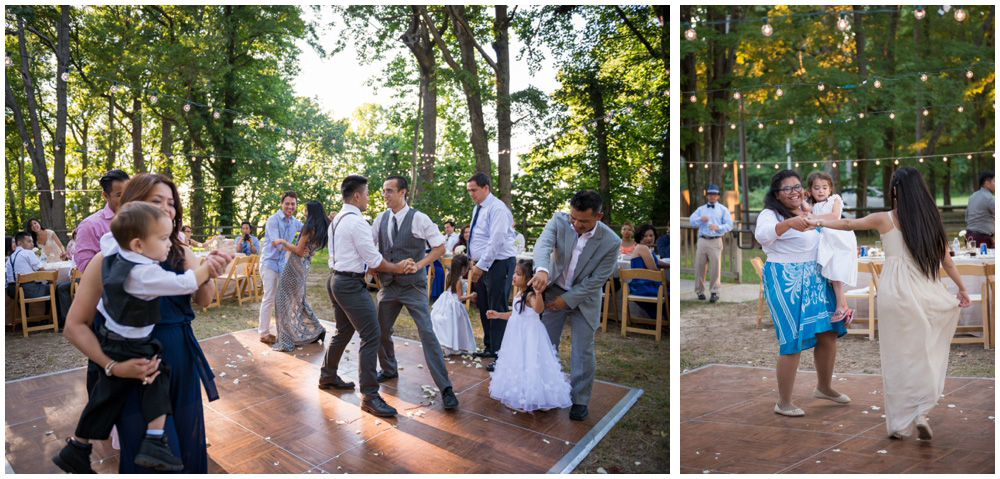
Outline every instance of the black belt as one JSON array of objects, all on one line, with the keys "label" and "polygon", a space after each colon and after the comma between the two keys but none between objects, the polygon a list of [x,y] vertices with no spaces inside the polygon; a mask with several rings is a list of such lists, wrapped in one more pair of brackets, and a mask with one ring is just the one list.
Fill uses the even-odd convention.
[{"label": "black belt", "polygon": [[98,327],[98,334],[112,340],[116,341],[137,342],[141,342],[148,341],[151,337],[130,338],[122,336],[110,330],[106,327],[104,323],[101,323]]},{"label": "black belt", "polygon": [[967,234],[974,234],[986,236],[993,236],[993,233],[989,233],[981,232],[977,231],[967,230]]},{"label": "black belt", "polygon": [[347,272],[341,271],[334,271],[334,275],[346,276],[348,277],[364,279],[366,275],[366,273]]},{"label": "black belt", "polygon": [[699,238],[708,239],[719,239],[722,237],[720,236],[711,236],[699,235]]}]

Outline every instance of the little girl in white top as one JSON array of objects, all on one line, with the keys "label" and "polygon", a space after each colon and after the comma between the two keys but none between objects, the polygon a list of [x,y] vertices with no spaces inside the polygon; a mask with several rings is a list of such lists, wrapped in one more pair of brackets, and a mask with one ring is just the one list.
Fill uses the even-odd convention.
[{"label": "little girl in white top", "polygon": [[[836,296],[837,310],[831,320],[833,322],[844,320],[847,326],[853,318],[854,311],[848,308],[844,294],[844,284],[854,286],[857,282],[857,241],[853,231],[832,230],[828,228],[821,231],[817,260],[823,277],[830,281]],[[802,208],[813,218],[832,220],[840,219],[843,207],[843,199],[838,195],[833,193],[834,184],[831,175],[821,171],[809,174],[806,191],[809,201],[802,204]]]},{"label": "little girl in white top", "polygon": [[432,329],[440,344],[445,355],[451,355],[475,351],[477,347],[470,319],[463,302],[470,299],[475,299],[476,293],[465,295],[466,283],[461,277],[469,271],[469,258],[463,254],[457,254],[452,259],[446,289],[433,304],[431,312]]}]

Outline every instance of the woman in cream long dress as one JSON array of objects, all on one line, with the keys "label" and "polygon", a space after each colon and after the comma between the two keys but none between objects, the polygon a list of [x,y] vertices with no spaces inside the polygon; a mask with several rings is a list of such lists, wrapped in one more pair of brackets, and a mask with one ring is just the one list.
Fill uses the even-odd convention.
[{"label": "woman in cream long dress", "polygon": [[[915,168],[902,167],[894,174],[890,184],[893,210],[887,213],[876,213],[857,220],[811,221],[820,226],[842,230],[878,229],[885,251],[885,261],[879,280],[877,307],[880,351],[887,433],[892,437],[899,438],[917,433],[921,440],[931,439],[932,433],[926,416],[934,407],[943,391],[951,340],[955,332],[961,308],[968,307],[969,298],[959,273],[947,251],[943,225],[926,185]],[[938,277],[939,264],[958,287],[958,295],[951,295]],[[924,248],[923,257],[913,255],[911,248]],[[901,227],[908,224],[909,238]]]}]

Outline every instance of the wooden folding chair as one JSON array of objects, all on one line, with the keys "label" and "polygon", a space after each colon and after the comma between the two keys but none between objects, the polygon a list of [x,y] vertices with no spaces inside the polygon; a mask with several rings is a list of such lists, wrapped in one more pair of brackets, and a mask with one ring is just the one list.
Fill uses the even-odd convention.
[{"label": "wooden folding chair", "polygon": [[238,284],[236,280],[236,276],[237,272],[244,272],[246,263],[253,258],[245,256],[243,257],[237,257],[231,264],[227,275],[223,278],[213,278],[216,288],[215,296],[212,302],[202,308],[203,312],[210,308],[219,307],[223,298],[235,297],[233,293],[228,292],[229,285],[232,284],[234,289],[238,289]]},{"label": "wooden folding chair", "polygon": [[[622,297],[621,332],[622,337],[626,337],[627,332],[653,335],[657,342],[661,340],[665,320],[664,315],[664,306],[667,302],[667,289],[668,285],[665,270],[656,271],[645,269],[619,269],[619,276],[622,286]],[[656,296],[643,296],[630,294],[628,282],[634,279],[643,279],[660,282],[660,285]],[[656,320],[643,318],[630,318],[628,306],[629,301],[656,303]],[[631,322],[655,325],[653,330],[630,326]]]},{"label": "wooden folding chair", "polygon": [[[17,301],[20,308],[21,323],[24,337],[28,336],[29,332],[46,330],[51,329],[58,334],[58,322],[56,318],[57,313],[55,295],[56,282],[58,278],[58,271],[40,271],[34,273],[17,275],[16,288]],[[24,294],[23,285],[35,281],[49,282],[49,295],[33,298],[26,298]],[[49,302],[49,313],[35,316],[28,316],[27,304],[39,303],[43,304]],[[36,322],[46,319],[51,320],[51,324],[29,327],[27,322]]]},{"label": "wooden folding chair", "polygon": [[869,340],[874,340],[877,320],[875,308],[876,308],[875,302],[878,292],[879,273],[880,269],[875,262],[858,262],[858,273],[867,273],[871,275],[871,279],[870,283],[867,287],[850,290],[844,292],[844,296],[846,300],[868,300],[868,318],[853,317],[852,326],[863,322],[868,326],[865,328],[854,328],[848,327],[847,334],[869,334]]},{"label": "wooden folding chair", "polygon": [[233,271],[235,274],[236,285],[232,294],[238,302],[241,306],[244,301],[250,302],[254,299],[252,283],[252,274],[257,255],[252,255],[234,260]]},{"label": "wooden folding chair", "polygon": [[70,278],[70,290],[71,300],[75,298],[75,295],[79,285],[79,282],[82,278],[83,273],[75,267],[71,269]]},{"label": "wooden folding chair", "polygon": [[764,306],[766,302],[763,275],[763,262],[759,257],[755,257],[750,260],[750,262],[760,279],[759,284],[759,291],[757,309],[756,328],[760,329],[762,320]]},{"label": "wooden folding chair", "polygon": [[989,299],[988,305],[985,305],[988,311],[988,318],[990,330],[990,347],[995,349],[995,334],[996,330],[995,323],[995,310],[996,306],[995,301],[995,264],[986,264],[986,283],[988,287]]},{"label": "wooden folding chair", "polygon": [[621,320],[617,313],[617,304],[616,297],[614,293],[614,274],[605,282],[604,293],[602,304],[602,310],[601,331],[606,332],[608,318],[613,316],[617,320]]},{"label": "wooden folding chair", "polygon": [[249,283],[253,300],[258,301],[262,300],[263,292],[263,281],[261,273],[261,255],[255,255],[255,259],[250,268],[249,277]]},{"label": "wooden folding chair", "polygon": [[[985,265],[956,264],[959,274],[963,277],[981,278],[983,282],[979,293],[969,293],[970,302],[980,304],[982,312],[981,317],[983,322],[979,325],[959,325],[956,329],[956,335],[951,339],[951,344],[972,343],[982,343],[985,349],[989,349],[991,345],[991,328],[988,310],[988,297],[987,270]],[[939,268],[939,275],[940,279],[950,279],[943,268]],[[976,337],[972,333],[981,333],[983,337]]]}]

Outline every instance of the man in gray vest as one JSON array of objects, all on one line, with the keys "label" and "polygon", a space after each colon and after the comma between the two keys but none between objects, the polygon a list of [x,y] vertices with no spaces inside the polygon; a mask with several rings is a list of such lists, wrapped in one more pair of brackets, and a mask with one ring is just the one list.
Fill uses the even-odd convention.
[{"label": "man in gray vest", "polygon": [[[405,200],[409,182],[403,176],[389,176],[383,186],[383,193],[388,209],[377,216],[373,224],[373,234],[380,253],[387,261],[396,262],[409,257],[416,261],[417,273],[400,275],[390,272],[379,272],[381,286],[377,298],[377,313],[381,335],[378,356],[382,369],[377,378],[379,383],[399,377],[392,336],[395,322],[403,306],[406,307],[418,330],[427,366],[435,383],[441,392],[444,409],[455,409],[459,404],[451,385],[439,342],[433,330],[427,296],[427,275],[425,267],[439,258],[445,251],[444,239],[435,223],[425,214],[409,207]],[[425,257],[425,244],[429,244],[432,249]]]},{"label": "man in gray vest", "polygon": [[572,347],[570,366],[571,398],[573,404],[569,417],[574,420],[586,419],[596,368],[596,358],[594,345],[595,333],[600,321],[602,289],[615,267],[621,240],[610,228],[600,221],[603,215],[601,195],[592,190],[580,190],[570,200],[570,214],[557,211],[546,225],[535,246],[534,253],[535,273],[530,283],[536,292],[544,292],[545,308],[541,318],[553,345],[558,348],[564,326],[570,323]]},{"label": "man in gray vest", "polygon": [[372,234],[371,227],[361,215],[367,208],[369,199],[368,194],[367,178],[359,175],[350,175],[343,180],[340,190],[345,204],[328,227],[329,266],[331,271],[327,281],[327,290],[333,306],[336,323],[336,332],[330,342],[320,370],[319,389],[354,389],[354,383],[343,381],[337,374],[340,360],[355,331],[361,336],[358,373],[361,392],[364,396],[361,405],[361,409],[374,415],[388,417],[398,412],[381,398],[376,374],[378,344],[380,333],[375,306],[367,289],[364,278],[368,269],[404,274],[414,271],[415,263],[409,258],[394,263],[387,260],[380,254],[371,240]]}]

